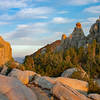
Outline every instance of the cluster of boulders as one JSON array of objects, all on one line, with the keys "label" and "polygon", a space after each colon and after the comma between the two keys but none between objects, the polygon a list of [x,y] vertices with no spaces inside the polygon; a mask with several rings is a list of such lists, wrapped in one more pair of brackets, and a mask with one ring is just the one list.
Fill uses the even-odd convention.
[{"label": "cluster of boulders", "polygon": [[[22,71],[18,69],[12,69],[12,71],[10,71],[6,77],[5,72],[4,73],[2,72],[3,68],[0,73],[1,74],[0,77],[0,100],[100,100],[100,99],[98,99],[100,96],[99,94],[91,94],[87,95],[88,89],[88,83],[84,81],[75,79],[69,78],[69,74],[70,76],[74,71],[78,71],[74,69],[73,68],[71,72],[71,69],[66,70],[67,73],[62,73],[62,77],[52,77],[42,76],[32,71]],[[68,75],[65,74],[69,73],[68,74]]]},{"label": "cluster of boulders", "polygon": [[80,48],[78,47],[84,46],[82,47],[87,47],[87,45],[92,43],[95,38],[96,42],[99,42],[100,44],[100,18],[98,19],[97,19],[96,23],[91,26],[89,35],[87,37],[85,36],[83,31],[82,26],[80,23],[77,23],[76,26],[73,31],[71,35],[68,37],[64,34],[62,35],[61,42],[60,47],[59,45],[56,49],[56,51],[59,51],[70,48],[71,47]]}]

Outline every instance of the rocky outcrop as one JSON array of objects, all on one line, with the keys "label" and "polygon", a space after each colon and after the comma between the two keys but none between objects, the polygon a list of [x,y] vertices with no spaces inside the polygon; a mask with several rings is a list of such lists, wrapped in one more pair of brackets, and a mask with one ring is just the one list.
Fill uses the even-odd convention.
[{"label": "rocky outcrop", "polygon": [[[72,33],[69,37],[62,39],[61,38],[61,42],[60,47],[59,45],[56,49],[57,52],[62,51],[65,49],[67,49],[73,47],[78,48],[82,46],[85,46],[87,41],[86,42],[86,38],[83,31],[82,27],[80,23],[76,23],[76,27],[74,29]],[[62,37],[66,35],[65,34],[63,35],[62,36]]]},{"label": "rocky outcrop", "polygon": [[90,29],[90,34],[88,36],[88,42],[90,43],[94,40],[92,39],[96,39],[96,41],[100,43],[100,18],[98,19],[97,19],[96,23],[93,24]]},{"label": "rocky outcrop", "polygon": [[[59,45],[56,49],[57,52],[62,51],[69,48],[73,47],[77,48],[81,47],[81,46],[86,48],[87,44],[91,44],[95,38],[96,42],[100,43],[100,18],[98,19],[97,19],[96,23],[95,23],[91,26],[89,35],[87,37],[85,36],[83,31],[82,26],[80,23],[76,23],[76,26],[73,31],[71,35],[70,33],[70,36],[64,39],[61,38],[61,42],[60,47]],[[62,36],[63,38],[63,35]]]},{"label": "rocky outcrop", "polygon": [[25,86],[26,85],[20,84],[22,83],[18,80],[12,77],[8,77],[0,75],[0,100],[37,100],[37,98],[34,92],[30,89]]},{"label": "rocky outcrop", "polygon": [[0,35],[0,66],[4,64],[10,60],[11,60],[12,56],[12,50],[10,44],[4,40],[3,39]]},{"label": "rocky outcrop", "polygon": [[[88,84],[87,82],[74,79],[60,77],[56,78],[51,77],[41,76],[38,74],[34,72],[28,71],[21,71],[17,69],[13,69],[8,75],[12,77],[7,77],[0,75],[0,96],[6,100],[59,100],[57,99],[64,100],[91,100],[84,95],[80,93],[82,92],[79,91],[83,91],[87,92],[88,88]],[[21,84],[27,84],[28,88],[24,85]],[[30,78],[31,75],[31,80]],[[2,85],[3,83],[3,87]],[[18,81],[19,80],[21,81]]]},{"label": "rocky outcrop", "polygon": [[28,84],[29,82],[36,73],[31,71],[22,71],[17,69],[13,69],[8,75],[8,76],[17,78],[19,80],[24,84]]},{"label": "rocky outcrop", "polygon": [[60,77],[56,78],[52,78],[44,76],[43,77],[39,76],[34,77],[34,80],[31,82],[39,86],[43,89],[45,89],[50,90],[55,84],[59,82],[60,83],[61,83],[66,86],[67,85],[71,87],[76,90],[77,90],[82,93],[87,94],[88,90],[88,83],[87,82],[75,79]]},{"label": "rocky outcrop", "polygon": [[52,88],[51,93],[58,98],[60,99],[58,100],[90,100],[90,99],[83,95],[78,92],[70,87],[66,85],[67,86],[57,83],[59,84],[57,84]]}]

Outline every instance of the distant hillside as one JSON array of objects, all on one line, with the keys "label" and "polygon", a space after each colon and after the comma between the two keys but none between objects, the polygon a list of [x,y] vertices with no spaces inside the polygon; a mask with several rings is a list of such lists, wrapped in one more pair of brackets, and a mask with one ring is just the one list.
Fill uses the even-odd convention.
[{"label": "distant hillside", "polygon": [[20,63],[23,63],[24,59],[24,57],[15,57],[14,60]]},{"label": "distant hillside", "polygon": [[56,41],[50,44],[48,44],[45,46],[41,48],[37,51],[31,55],[27,55],[30,56],[36,56],[34,55],[39,54],[46,50],[48,48],[52,51],[54,51],[58,45],[59,46],[61,44],[61,40],[56,40]]}]

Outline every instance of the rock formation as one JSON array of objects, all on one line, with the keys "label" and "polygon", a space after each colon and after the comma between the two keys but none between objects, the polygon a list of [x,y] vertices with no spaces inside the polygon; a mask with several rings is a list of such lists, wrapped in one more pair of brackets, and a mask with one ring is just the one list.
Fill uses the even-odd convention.
[{"label": "rock formation", "polygon": [[4,64],[9,61],[12,57],[12,50],[10,44],[4,40],[3,39],[0,35],[0,66]]},{"label": "rock formation", "polygon": [[[74,29],[72,33],[69,37],[63,39],[62,37],[60,47],[59,45],[56,49],[58,51],[59,51],[72,47],[78,48],[85,45],[86,43],[86,38],[83,31],[82,26],[80,23],[76,23],[76,27]],[[65,34],[61,36],[64,37],[65,35]]]},{"label": "rock formation", "polygon": [[100,43],[100,16],[98,20],[97,18],[96,24],[95,22],[91,27],[89,32],[91,33],[88,35],[88,42],[91,43],[93,39],[97,39],[95,40]]},{"label": "rock formation", "polygon": [[[88,46],[86,45],[92,43],[95,38],[96,42],[99,42],[100,44],[100,18],[98,19],[97,19],[96,23],[95,23],[91,26],[89,35],[87,37],[85,36],[83,31],[82,26],[79,22],[75,24],[77,25],[76,26],[73,31],[71,35],[70,33],[70,36],[66,38],[63,39],[62,37],[61,41],[60,47],[59,45],[56,49],[56,51],[59,51],[73,47],[78,48],[82,46],[84,47]],[[65,34],[61,36],[64,37],[65,35]]]}]

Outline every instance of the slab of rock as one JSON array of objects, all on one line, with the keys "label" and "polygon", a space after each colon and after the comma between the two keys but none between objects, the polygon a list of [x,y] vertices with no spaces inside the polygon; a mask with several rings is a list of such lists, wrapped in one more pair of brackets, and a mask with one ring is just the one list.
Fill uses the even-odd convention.
[{"label": "slab of rock", "polygon": [[[7,100],[8,97],[8,100],[37,100],[37,98],[33,91],[24,85],[18,80],[12,77],[8,77],[1,75],[0,76],[0,94],[3,94],[2,96],[3,99],[4,97],[3,96],[4,94],[6,96],[6,99],[4,100]],[[2,100],[1,97],[0,100]]]},{"label": "slab of rock", "polygon": [[48,94],[41,89],[41,88],[33,86],[35,85],[30,85],[29,83],[28,88],[29,86],[36,95],[38,100],[49,100]]},{"label": "slab of rock", "polygon": [[55,80],[49,77],[44,77],[46,76],[42,77],[38,77],[34,79],[36,80],[32,81],[39,86],[44,89],[51,89],[54,85],[56,83]]},{"label": "slab of rock", "polygon": [[29,82],[30,80],[31,82],[32,78],[36,73],[32,71],[22,71],[17,69],[13,69],[8,75],[9,76],[17,78],[19,80],[24,84],[28,84]]},{"label": "slab of rock", "polygon": [[67,78],[61,77],[59,77],[54,80],[58,82],[59,82],[65,85],[67,85],[73,88],[74,89],[75,89],[81,92],[88,92],[88,83],[87,82],[75,79]]},{"label": "slab of rock", "polygon": [[90,94],[87,96],[93,100],[100,100],[100,94]]},{"label": "slab of rock", "polygon": [[90,100],[90,99],[83,95],[78,92],[70,87],[66,85],[67,86],[57,83],[59,84],[57,84],[52,88],[51,93],[59,99],[62,100]]},{"label": "slab of rock", "polygon": [[61,74],[61,77],[70,77],[73,73],[77,71],[77,69],[75,68],[70,68],[66,70]]}]

